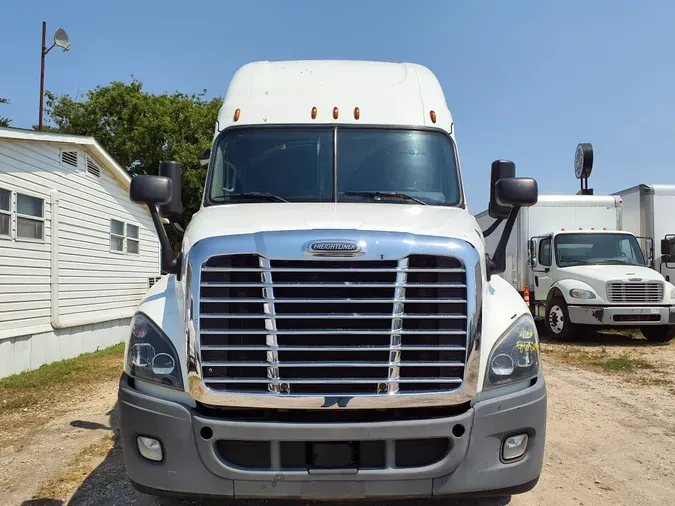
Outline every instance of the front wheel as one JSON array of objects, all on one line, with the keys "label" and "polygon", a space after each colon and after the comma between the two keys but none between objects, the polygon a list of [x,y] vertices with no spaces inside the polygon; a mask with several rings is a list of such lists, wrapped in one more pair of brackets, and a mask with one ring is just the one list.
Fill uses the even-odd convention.
[{"label": "front wheel", "polygon": [[569,314],[566,302],[562,297],[554,297],[548,301],[546,309],[546,327],[550,335],[556,339],[564,341],[568,341],[573,338],[578,326],[569,321]]},{"label": "front wheel", "polygon": [[655,326],[645,326],[640,328],[641,332],[647,341],[653,342],[664,343],[668,342],[674,338],[675,334],[675,326],[667,325],[659,325]]}]

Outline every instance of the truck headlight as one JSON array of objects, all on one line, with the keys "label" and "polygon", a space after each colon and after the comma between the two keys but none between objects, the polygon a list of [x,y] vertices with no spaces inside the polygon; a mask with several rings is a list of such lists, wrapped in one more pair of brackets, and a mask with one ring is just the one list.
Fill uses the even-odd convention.
[{"label": "truck headlight", "polygon": [[592,299],[596,298],[596,294],[593,291],[581,289],[576,289],[574,288],[569,290],[569,293],[570,297],[574,298],[585,299]]},{"label": "truck headlight", "polygon": [[131,336],[129,341],[125,372],[131,377],[142,380],[181,390],[183,389],[183,384],[180,363],[174,346],[159,328],[145,315],[138,313],[133,318],[131,324]]},{"label": "truck headlight", "polygon": [[670,297],[671,299],[675,299],[675,289],[672,289],[670,292]]},{"label": "truck headlight", "polygon": [[530,314],[524,314],[510,326],[508,330],[501,336],[494,346],[489,356],[484,386],[485,389],[502,385],[530,379],[537,376],[539,369],[539,345],[537,329],[533,319]]}]

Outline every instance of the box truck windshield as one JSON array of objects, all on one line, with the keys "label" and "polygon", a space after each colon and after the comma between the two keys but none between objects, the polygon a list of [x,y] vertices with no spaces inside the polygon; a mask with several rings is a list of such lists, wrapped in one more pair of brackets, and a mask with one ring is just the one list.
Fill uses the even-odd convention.
[{"label": "box truck windshield", "polygon": [[560,234],[555,237],[555,244],[556,260],[559,267],[565,267],[583,265],[628,265],[645,266],[645,260],[636,238],[632,234],[606,233],[576,233]]},{"label": "box truck windshield", "polygon": [[455,146],[449,136],[432,130],[374,129],[348,127],[336,128],[275,128],[248,128],[227,129],[216,139],[206,205],[268,201],[307,202],[376,202],[446,206],[456,206],[462,203]]}]

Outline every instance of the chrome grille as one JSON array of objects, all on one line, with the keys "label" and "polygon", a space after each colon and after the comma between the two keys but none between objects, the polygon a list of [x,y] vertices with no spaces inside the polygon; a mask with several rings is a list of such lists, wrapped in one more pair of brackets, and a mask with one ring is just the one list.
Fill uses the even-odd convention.
[{"label": "chrome grille", "polygon": [[662,283],[658,282],[608,282],[607,289],[608,301],[612,303],[658,303],[662,302],[664,288]]},{"label": "chrome grille", "polygon": [[447,392],[459,389],[464,379],[467,336],[467,302],[466,273],[462,263],[454,257],[411,255],[400,260],[271,260],[255,254],[212,256],[202,267],[200,285],[200,349],[203,382],[209,389],[220,392],[312,396],[383,395],[399,393]]}]

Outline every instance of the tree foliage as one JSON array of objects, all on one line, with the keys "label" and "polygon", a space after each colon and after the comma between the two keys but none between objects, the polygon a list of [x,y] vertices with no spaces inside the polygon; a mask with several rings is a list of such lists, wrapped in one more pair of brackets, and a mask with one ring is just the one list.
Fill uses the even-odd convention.
[{"label": "tree foliage", "polygon": [[[0,116],[0,127],[8,127],[11,121],[10,119],[6,117]],[[9,100],[5,98],[0,98],[0,104],[9,104]]]},{"label": "tree foliage", "polygon": [[129,83],[114,81],[106,86],[99,86],[87,92],[84,100],[74,99],[67,95],[57,96],[50,92],[46,93],[46,112],[50,123],[44,130],[73,134],[93,136],[129,174],[157,174],[160,161],[173,160],[181,162],[183,167],[182,182],[182,195],[185,211],[181,220],[183,227],[199,208],[206,174],[204,168],[199,165],[198,154],[211,145],[218,112],[223,98],[205,99],[205,92],[189,95],[177,92],[156,95],[144,91],[142,83],[133,77]]}]

